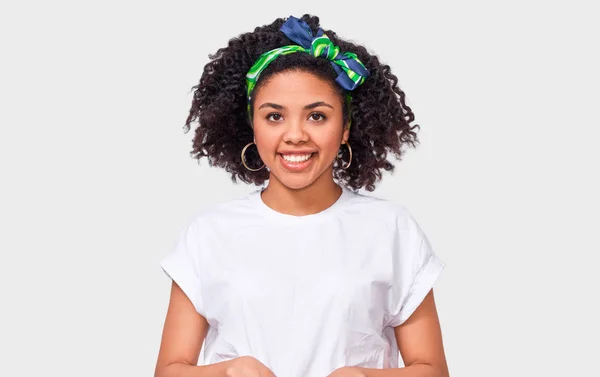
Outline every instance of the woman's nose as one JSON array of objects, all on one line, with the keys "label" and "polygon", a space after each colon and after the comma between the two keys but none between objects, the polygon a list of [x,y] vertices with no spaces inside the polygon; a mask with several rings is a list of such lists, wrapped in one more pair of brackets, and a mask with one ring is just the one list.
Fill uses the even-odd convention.
[{"label": "woman's nose", "polygon": [[295,143],[306,141],[309,139],[306,131],[304,126],[305,126],[304,122],[300,119],[293,119],[293,120],[286,122],[286,128],[283,137],[284,141]]}]

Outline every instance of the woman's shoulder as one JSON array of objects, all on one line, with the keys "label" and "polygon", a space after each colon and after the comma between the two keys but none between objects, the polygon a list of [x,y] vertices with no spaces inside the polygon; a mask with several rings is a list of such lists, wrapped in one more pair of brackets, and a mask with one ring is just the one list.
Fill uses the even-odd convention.
[{"label": "woman's shoulder", "polygon": [[214,202],[205,205],[194,212],[191,216],[191,222],[196,223],[213,224],[222,222],[231,223],[242,220],[247,216],[253,214],[256,205],[255,201],[261,189],[256,189],[243,194],[239,194],[232,198]]},{"label": "woman's shoulder", "polygon": [[392,198],[388,198],[369,193],[350,192],[347,209],[347,214],[353,214],[353,218],[361,225],[362,229],[367,228],[385,230],[389,232],[407,234],[405,233],[422,234],[422,229],[418,222],[416,217],[407,205],[400,199]]},{"label": "woman's shoulder", "polygon": [[409,208],[400,199],[387,198],[367,193],[356,193],[351,193],[347,212],[354,214],[352,222],[356,222],[361,230],[370,229],[378,232],[383,231],[389,233],[398,234],[407,239],[421,239],[424,233],[416,217]]},{"label": "woman's shoulder", "polygon": [[410,212],[403,202],[396,199],[388,198],[374,194],[355,191],[347,189],[349,194],[348,205],[358,212],[368,215],[379,216],[387,219],[388,217],[399,218],[413,218]]}]

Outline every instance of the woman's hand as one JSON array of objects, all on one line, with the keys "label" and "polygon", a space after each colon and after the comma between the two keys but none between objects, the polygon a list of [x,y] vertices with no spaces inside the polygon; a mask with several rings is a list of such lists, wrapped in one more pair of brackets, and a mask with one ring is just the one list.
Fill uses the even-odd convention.
[{"label": "woman's hand", "polygon": [[335,370],[327,377],[366,377],[365,375],[360,368],[356,367],[351,367],[345,366],[347,367],[342,367]]},{"label": "woman's hand", "polygon": [[231,360],[227,368],[226,373],[227,377],[276,377],[272,371],[266,366],[254,357],[250,356],[243,356]]}]

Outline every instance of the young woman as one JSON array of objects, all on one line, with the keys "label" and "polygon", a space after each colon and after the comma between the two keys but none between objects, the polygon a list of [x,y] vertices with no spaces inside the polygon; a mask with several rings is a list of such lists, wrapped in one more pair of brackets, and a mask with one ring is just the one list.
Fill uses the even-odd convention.
[{"label": "young woman", "polygon": [[[433,251],[428,239],[404,206],[357,192],[360,187],[372,192],[383,170],[392,170],[394,166],[386,159],[390,152],[400,160],[404,146],[417,144],[413,114],[391,70],[363,47],[343,40],[332,31],[320,29],[318,17],[305,15],[300,19],[290,16],[231,39],[227,47],[219,49],[207,65],[196,89],[187,125],[198,120],[193,146],[196,159],[207,157],[211,165],[226,169],[236,179],[262,187],[237,199],[212,205],[200,211],[181,233],[174,250],[163,259],[161,266],[173,282],[156,369],[156,377],[210,376],[249,377],[368,377],[449,376],[432,288],[445,266]],[[197,366],[203,344],[205,360]],[[399,368],[399,350],[406,367]]]}]

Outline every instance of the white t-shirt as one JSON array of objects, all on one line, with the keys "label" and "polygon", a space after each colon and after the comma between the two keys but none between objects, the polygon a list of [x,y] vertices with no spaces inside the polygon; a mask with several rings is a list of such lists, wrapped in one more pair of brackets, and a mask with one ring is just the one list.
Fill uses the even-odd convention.
[{"label": "white t-shirt", "polygon": [[237,199],[212,205],[200,211],[181,233],[173,251],[162,260],[161,267],[183,290],[199,313],[206,318],[210,326],[203,346],[204,358],[199,364],[211,364],[243,356],[253,356],[270,368],[277,377],[324,377],[341,366],[359,366],[369,368],[391,368],[399,366],[399,354],[393,328],[407,320],[429,292],[445,265],[434,252],[426,236],[406,208],[390,201],[354,192],[342,185],[343,193],[332,206],[316,214],[301,216],[288,215],[273,210],[262,201],[260,188]]}]

